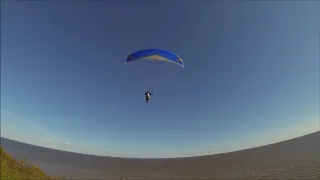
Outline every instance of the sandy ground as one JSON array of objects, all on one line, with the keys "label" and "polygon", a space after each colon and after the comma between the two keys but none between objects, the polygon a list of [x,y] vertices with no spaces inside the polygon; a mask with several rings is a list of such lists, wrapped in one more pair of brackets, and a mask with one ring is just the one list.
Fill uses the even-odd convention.
[{"label": "sandy ground", "polygon": [[137,159],[123,158],[103,157],[79,154],[54,150],[26,144],[2,138],[1,139],[1,146],[10,154],[18,159],[27,158],[28,162],[40,166],[45,172],[55,175],[64,175],[71,179],[151,179],[247,179],[320,179],[320,131],[309,135],[286,141],[266,146],[240,151],[215,155],[184,158],[158,159]]}]

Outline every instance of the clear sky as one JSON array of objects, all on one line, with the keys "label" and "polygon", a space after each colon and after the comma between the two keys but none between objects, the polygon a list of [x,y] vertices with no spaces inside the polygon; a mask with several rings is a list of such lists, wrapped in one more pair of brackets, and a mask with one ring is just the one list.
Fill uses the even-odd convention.
[{"label": "clear sky", "polygon": [[[1,1],[1,136],[29,143],[58,149],[93,154],[132,157],[165,157],[188,156],[226,152],[272,143],[310,133],[319,130],[319,48],[320,3],[315,1],[306,2],[298,1],[284,2],[221,2],[215,1],[197,2],[183,2],[174,1],[165,3],[140,1],[132,2],[95,1],[17,2]],[[185,68],[163,62],[145,61],[129,65],[124,63],[130,53],[145,48],[158,48],[170,50],[180,56],[184,61]],[[144,100],[144,92],[147,88],[155,94],[148,105]]]}]

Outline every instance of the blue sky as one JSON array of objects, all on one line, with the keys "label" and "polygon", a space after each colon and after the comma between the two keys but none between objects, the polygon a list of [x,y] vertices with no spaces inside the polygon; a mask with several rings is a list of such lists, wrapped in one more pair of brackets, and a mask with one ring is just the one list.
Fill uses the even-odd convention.
[{"label": "blue sky", "polygon": [[[220,153],[253,147],[288,139],[319,130],[319,6],[318,2],[198,2],[128,2],[99,1],[95,2],[84,1],[80,2],[8,2],[1,2],[1,136],[29,143],[57,149],[93,154],[132,157],[167,157],[188,156]],[[170,50],[180,56],[184,60],[185,68],[163,62],[145,61],[129,65],[124,63],[128,54],[143,48],[158,48]],[[155,94],[148,105],[144,101],[144,92],[147,88]]]}]

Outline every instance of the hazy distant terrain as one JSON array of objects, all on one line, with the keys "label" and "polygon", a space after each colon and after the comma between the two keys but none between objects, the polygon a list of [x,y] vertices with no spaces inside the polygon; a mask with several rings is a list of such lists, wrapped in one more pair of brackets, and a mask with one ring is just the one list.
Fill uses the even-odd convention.
[{"label": "hazy distant terrain", "polygon": [[83,179],[117,179],[121,178],[132,179],[228,179],[320,179],[320,131],[309,135],[271,145],[240,151],[215,155],[184,158],[158,159],[138,159],[106,157],[95,156],[66,152],[44,148],[15,141],[4,138],[1,138],[1,146],[8,153],[18,159],[26,158],[28,162],[37,165],[49,174],[58,175],[65,175],[70,178]]}]

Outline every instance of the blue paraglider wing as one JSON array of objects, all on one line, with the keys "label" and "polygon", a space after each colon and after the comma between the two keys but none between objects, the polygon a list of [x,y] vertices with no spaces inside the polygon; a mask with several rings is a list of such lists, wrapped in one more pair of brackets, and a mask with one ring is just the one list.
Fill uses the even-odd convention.
[{"label": "blue paraglider wing", "polygon": [[145,50],[140,50],[133,53],[129,55],[126,61],[126,63],[140,60],[151,60],[166,61],[180,65],[180,66],[184,67],[184,63],[182,59],[178,56],[171,52],[165,50],[159,49],[143,49]]}]

